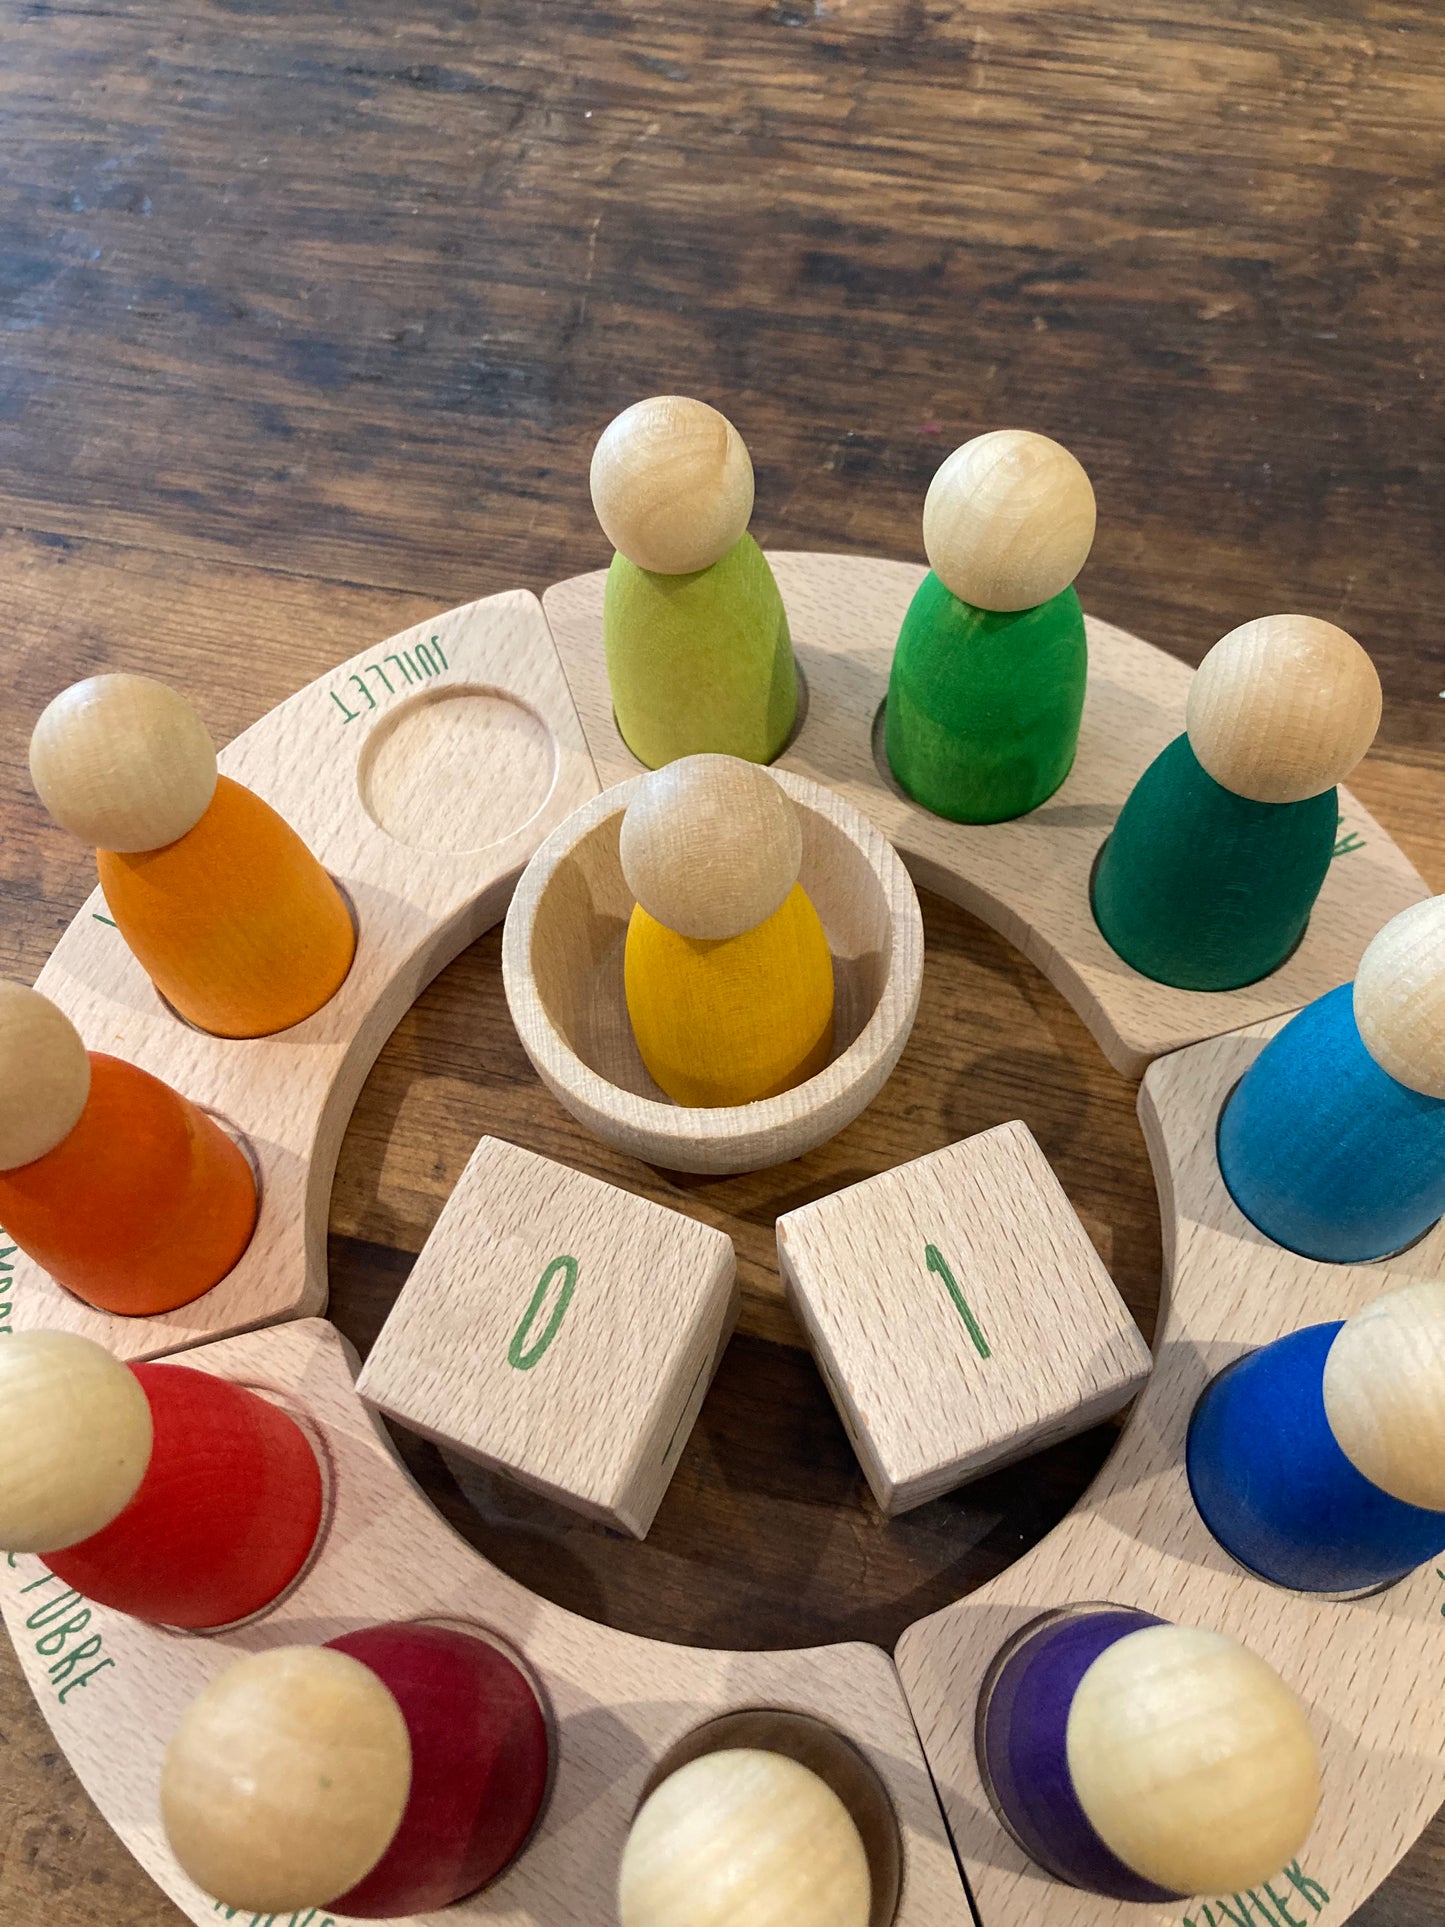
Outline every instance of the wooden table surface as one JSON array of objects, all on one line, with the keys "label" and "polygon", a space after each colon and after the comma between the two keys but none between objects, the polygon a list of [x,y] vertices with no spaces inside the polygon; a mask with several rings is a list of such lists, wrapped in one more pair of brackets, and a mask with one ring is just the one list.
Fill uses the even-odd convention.
[{"label": "wooden table surface", "polygon": [[[983,426],[1032,425],[1062,438],[1089,466],[1102,511],[1085,604],[1190,659],[1247,616],[1294,607],[1344,623],[1376,654],[1387,692],[1380,743],[1355,784],[1436,886],[1445,886],[1439,348],[1445,269],[1438,236],[1445,21],[1426,0],[1099,0],[1090,8],[1015,0],[632,0],[21,0],[3,0],[0,81],[0,606],[7,700],[0,716],[0,969],[29,982],[90,885],[89,856],[45,820],[24,773],[28,726],[58,686],[104,667],[149,671],[185,686],[224,741],[334,661],[440,608],[519,583],[536,588],[606,560],[585,489],[592,439],[628,400],[674,388],[721,404],[751,443],[764,543],[916,557],[923,488],[946,450]],[[873,1108],[828,1147],[780,1170],[722,1181],[670,1178],[590,1141],[535,1081],[505,1013],[495,931],[436,981],[381,1053],[344,1144],[332,1207],[333,1315],[366,1348],[480,1132],[497,1132],[722,1224],[739,1243],[746,1316],[648,1543],[612,1538],[405,1439],[406,1456],[449,1519],[492,1559],[556,1600],[638,1630],[723,1645],[894,1638],[906,1623],[1001,1569],[1072,1504],[1110,1444],[1108,1428],[885,1526],[780,1300],[771,1229],[778,1211],[1012,1116],[1030,1122],[1146,1331],[1158,1300],[1158,1217],[1130,1090],[1049,985],[989,931],[931,899],[923,1010],[903,1063]],[[0,1662],[0,1925],[146,1927],[180,1920],[113,1839],[60,1758],[7,1653]],[[1445,1909],[1445,1822],[1439,1821],[1356,1921],[1422,1927]]]}]

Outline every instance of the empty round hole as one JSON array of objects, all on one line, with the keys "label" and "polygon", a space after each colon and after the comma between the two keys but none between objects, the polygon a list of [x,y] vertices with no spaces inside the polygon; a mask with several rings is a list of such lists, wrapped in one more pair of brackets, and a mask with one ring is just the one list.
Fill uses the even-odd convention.
[{"label": "empty round hole", "polygon": [[475,853],[522,830],[544,805],[556,779],[557,749],[551,729],[533,710],[509,694],[492,688],[453,686],[417,695],[376,726],[363,751],[358,776],[362,804],[378,827],[408,847],[448,854]]}]

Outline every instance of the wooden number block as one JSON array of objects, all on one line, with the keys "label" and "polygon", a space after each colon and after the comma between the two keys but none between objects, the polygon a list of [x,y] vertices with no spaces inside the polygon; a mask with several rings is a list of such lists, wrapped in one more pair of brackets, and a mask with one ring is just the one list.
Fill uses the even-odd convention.
[{"label": "wooden number block", "polygon": [[1126,1404],[1150,1374],[1150,1353],[1034,1137],[1022,1122],[1010,1122],[780,1217],[777,1242],[786,1287],[879,1505],[889,1516],[911,1509],[998,1465],[1086,1428]]},{"label": "wooden number block", "polygon": [[362,1396],[389,1417],[608,1525],[642,1536],[648,1531],[737,1318],[734,1246],[721,1232],[499,1139],[482,1138],[440,1217],[357,1382]]}]

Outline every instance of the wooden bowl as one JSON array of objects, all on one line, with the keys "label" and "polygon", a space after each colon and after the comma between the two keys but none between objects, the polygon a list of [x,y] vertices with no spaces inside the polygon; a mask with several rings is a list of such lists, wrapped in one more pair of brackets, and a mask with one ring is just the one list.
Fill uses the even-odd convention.
[{"label": "wooden bowl", "polygon": [[503,972],[508,1005],[522,1042],[541,1079],[572,1114],[605,1140],[650,1163],[672,1170],[716,1174],[765,1168],[802,1155],[845,1128],[874,1097],[901,1056],[918,1008],[923,962],[923,930],[915,890],[899,857],[871,822],[835,793],[802,777],[775,768],[773,775],[798,807],[804,833],[800,882],[817,909],[833,955],[836,997],[834,1055],[822,1072],[781,1096],[732,1107],[678,1107],[656,1086],[642,1063],[628,1019],[623,988],[623,953],[633,899],[619,866],[619,825],[641,777],[620,784],[576,810],[542,844],[522,875],[505,922]]}]

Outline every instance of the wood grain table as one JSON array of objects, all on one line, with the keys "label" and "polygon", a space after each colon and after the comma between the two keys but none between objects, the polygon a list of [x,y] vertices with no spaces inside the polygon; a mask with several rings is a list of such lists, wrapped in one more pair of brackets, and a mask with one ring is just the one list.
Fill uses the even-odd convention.
[{"label": "wood grain table", "polygon": [[[1034,425],[1069,443],[1092,471],[1102,512],[1085,604],[1191,660],[1247,616],[1297,607],[1350,627],[1382,666],[1386,721],[1356,787],[1435,884],[1445,886],[1439,317],[1445,308],[1440,189],[1445,22],[1429,0],[972,0],[613,0],[0,0],[0,892],[0,969],[29,982],[90,885],[88,856],[45,820],[25,777],[28,726],[59,685],[102,667],[149,671],[187,687],[223,741],[336,660],[440,608],[519,583],[536,588],[606,560],[585,492],[590,443],[610,414],[641,394],[679,388],[723,405],[751,442],[764,543],[918,557],[921,494],[943,453],[982,426]],[[879,1100],[842,1137],[795,1165],[725,1181],[678,1179],[607,1151],[562,1113],[530,1072],[504,1008],[495,931],[439,978],[385,1047],[346,1137],[332,1205],[334,1318],[365,1349],[480,1133],[495,1132],[697,1214],[737,1239],[746,1316],[647,1544],[616,1540],[406,1438],[402,1449],[445,1515],[492,1560],[565,1604],[642,1632],[735,1646],[878,1639],[998,1571],[1071,1506],[1111,1443],[1107,1428],[887,1525],[877,1515],[779,1293],[771,1229],[780,1210],[1014,1116],[1031,1124],[1146,1331],[1158,1300],[1159,1222],[1132,1097],[1055,991],[989,931],[930,899],[923,1011],[905,1058]],[[60,1759],[7,1654],[0,1661],[0,1927],[157,1927],[180,1919],[115,1843]],[[1355,1918],[1364,1927],[1426,1927],[1445,1911],[1445,1822]]]}]

